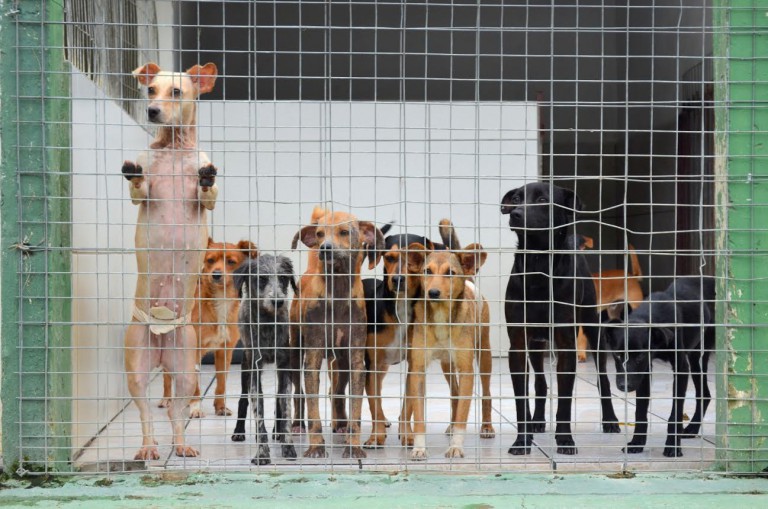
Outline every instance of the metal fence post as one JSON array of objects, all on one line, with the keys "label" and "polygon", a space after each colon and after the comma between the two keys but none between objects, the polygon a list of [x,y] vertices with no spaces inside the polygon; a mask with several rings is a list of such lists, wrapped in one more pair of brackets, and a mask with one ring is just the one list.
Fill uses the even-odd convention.
[{"label": "metal fence post", "polygon": [[2,362],[2,439],[5,467],[22,473],[27,470],[68,470],[71,452],[71,261],[70,172],[71,168],[70,83],[69,65],[64,58],[63,2],[25,0],[0,2],[0,132],[2,144],[0,166],[0,219],[1,225],[0,274]]},{"label": "metal fence post", "polygon": [[719,257],[718,322],[727,324],[718,330],[717,392],[725,397],[718,397],[717,419],[718,457],[720,466],[731,472],[760,472],[768,467],[768,356],[767,340],[768,267],[763,256],[768,240],[768,230],[764,228],[765,206],[768,201],[765,158],[768,153],[768,110],[764,106],[768,93],[765,83],[768,78],[768,11],[760,0],[720,0],[715,3],[715,30],[717,157],[716,167],[719,222],[718,249],[728,255]]}]

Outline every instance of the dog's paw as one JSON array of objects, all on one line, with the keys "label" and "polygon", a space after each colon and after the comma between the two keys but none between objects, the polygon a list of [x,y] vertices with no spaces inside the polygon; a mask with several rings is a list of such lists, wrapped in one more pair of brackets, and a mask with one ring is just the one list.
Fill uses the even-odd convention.
[{"label": "dog's paw", "polygon": [[578,363],[585,363],[587,359],[586,353],[578,353],[577,355],[577,359]]},{"label": "dog's paw", "polygon": [[359,459],[366,458],[367,454],[361,447],[357,446],[348,446],[344,448],[342,455],[343,458],[348,458]]},{"label": "dog's paw", "polygon": [[558,454],[571,455],[575,455],[578,451],[574,441],[571,436],[566,436],[560,437],[556,436],[556,440],[557,448],[556,450]]},{"label": "dog's paw", "polygon": [[195,449],[190,446],[182,445],[176,445],[175,448],[175,454],[180,457],[196,457],[200,455],[199,451]]},{"label": "dog's paw", "polygon": [[295,448],[293,444],[285,444],[281,446],[281,453],[283,458],[288,459],[296,459],[297,455]]},{"label": "dog's paw", "polygon": [[233,414],[231,410],[226,407],[215,408],[215,415],[220,416],[230,416]]},{"label": "dog's paw", "polygon": [[610,422],[603,422],[602,426],[603,432],[604,433],[620,433],[621,429],[618,423],[619,422],[612,421]]},{"label": "dog's paw", "polygon": [[199,419],[204,418],[206,414],[198,407],[196,408],[192,408],[190,409],[190,413],[189,415],[190,419]]},{"label": "dog's paw", "polygon": [[624,448],[623,447],[622,452],[629,454],[638,454],[643,452],[644,448],[644,446],[640,445],[633,445],[629,444]]},{"label": "dog's paw", "polygon": [[170,407],[171,401],[169,398],[164,398],[157,404],[158,408],[166,408]]},{"label": "dog's paw", "polygon": [[693,438],[697,437],[700,433],[701,425],[697,423],[695,424],[691,423],[685,427],[679,438],[686,439]]},{"label": "dog's paw", "polygon": [[201,187],[206,188],[213,187],[217,173],[217,169],[211,164],[202,167],[198,170],[199,184]]},{"label": "dog's paw", "polygon": [[414,443],[414,441],[413,437],[409,435],[410,436],[402,436],[400,437],[401,445],[405,447],[413,447]]},{"label": "dog's paw", "polygon": [[682,457],[683,453],[681,448],[676,446],[666,446],[662,454],[666,457]]},{"label": "dog's paw", "polygon": [[231,435],[231,440],[235,442],[241,442],[245,441],[245,437],[246,438],[244,433],[233,433],[232,437]]},{"label": "dog's paw", "polygon": [[508,449],[508,453],[514,455],[527,455],[531,453],[531,449],[532,439],[529,435],[519,435],[515,441],[512,446]]},{"label": "dog's paw", "polygon": [[156,446],[143,446],[136,454],[133,459],[139,461],[160,460],[160,456],[159,452]]},{"label": "dog's paw", "polygon": [[252,464],[257,465],[267,465],[271,463],[270,453],[269,446],[264,444],[259,444],[258,446],[257,453],[251,461]]},{"label": "dog's paw", "polygon": [[464,456],[464,452],[462,447],[452,446],[446,450],[445,455],[446,458],[463,458]]},{"label": "dog's paw", "polygon": [[122,167],[121,171],[124,177],[129,181],[131,181],[135,178],[143,177],[143,171],[142,167],[130,161],[125,161]]},{"label": "dog's paw", "polygon": [[373,449],[383,447],[386,440],[386,435],[380,434],[372,434],[367,441],[364,442],[363,446],[364,448]]},{"label": "dog's paw", "polygon": [[386,420],[384,423],[384,427],[386,428],[390,428],[392,424],[389,420]]},{"label": "dog's paw", "polygon": [[324,458],[329,457],[327,453],[324,446],[320,445],[321,446],[311,446],[304,452],[303,456],[306,458]]},{"label": "dog's paw", "polygon": [[495,438],[495,431],[494,427],[490,424],[484,424],[481,426],[480,433],[480,438],[485,439],[491,439]]},{"label": "dog's paw", "polygon": [[426,448],[415,448],[411,451],[410,458],[411,460],[418,461],[423,461],[427,459],[427,455]]}]

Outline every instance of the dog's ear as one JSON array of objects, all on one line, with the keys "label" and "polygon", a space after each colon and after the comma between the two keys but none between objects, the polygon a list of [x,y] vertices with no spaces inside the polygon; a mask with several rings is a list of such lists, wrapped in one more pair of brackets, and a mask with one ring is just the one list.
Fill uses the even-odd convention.
[{"label": "dog's ear", "polygon": [[395,222],[395,220],[391,220],[380,228],[382,235],[386,235],[388,232],[392,227]]},{"label": "dog's ear", "polygon": [[247,261],[235,269],[232,274],[233,276],[233,284],[237,290],[239,298],[243,298],[243,287],[246,283],[247,285],[248,277],[250,274],[251,266]]},{"label": "dog's ear", "polygon": [[369,262],[369,269],[374,269],[381,259],[382,253],[385,247],[384,237],[380,229],[376,227],[373,223],[366,221],[359,221],[358,226],[360,234],[360,239],[366,252]]},{"label": "dog's ear", "polygon": [[520,188],[516,188],[507,192],[504,196],[501,201],[501,214],[503,215],[510,214],[513,208],[511,205],[513,196]]},{"label": "dog's ear", "polygon": [[280,256],[280,271],[288,276],[290,284],[293,290],[295,295],[298,295],[298,288],[295,279],[294,275],[295,275],[292,261],[288,258],[284,256]]},{"label": "dog's ear", "polygon": [[208,239],[207,248],[211,248],[211,246],[215,243],[213,239],[209,235]]},{"label": "dog's ear", "polygon": [[422,270],[428,252],[426,247],[419,243],[411,243],[407,248],[407,261],[408,271],[412,273],[420,273]]},{"label": "dog's ear", "polygon": [[580,199],[576,193],[570,189],[560,188],[560,191],[562,199],[558,202],[566,208],[566,212],[570,212],[571,209],[575,214],[584,210],[583,204]]},{"label": "dog's ear", "polygon": [[141,85],[148,86],[154,78],[160,71],[159,65],[151,62],[134,70],[132,73],[137,79]]},{"label": "dog's ear", "polygon": [[455,253],[458,257],[465,275],[472,276],[476,274],[485,262],[487,258],[487,254],[484,250],[481,244],[477,243],[469,244],[463,251]]},{"label": "dog's ear", "polygon": [[197,90],[197,95],[213,91],[218,72],[217,66],[213,63],[209,62],[202,66],[198,65],[194,65],[186,71],[195,86]]},{"label": "dog's ear", "polygon": [[656,350],[669,348],[674,343],[675,335],[674,331],[667,327],[653,327],[651,330],[650,346],[652,350]]},{"label": "dog's ear", "polygon": [[258,258],[258,249],[256,245],[252,242],[248,240],[240,240],[237,245],[238,250],[246,254],[248,258]]},{"label": "dog's ear", "polygon": [[304,227],[296,233],[292,241],[291,245],[291,249],[297,249],[299,239],[306,246],[310,248],[314,248],[318,246],[316,233],[317,227],[316,225],[309,225]]},{"label": "dog's ear", "polygon": [[444,244],[448,250],[460,250],[461,246],[453,224],[450,219],[444,218],[439,223],[439,233]]}]

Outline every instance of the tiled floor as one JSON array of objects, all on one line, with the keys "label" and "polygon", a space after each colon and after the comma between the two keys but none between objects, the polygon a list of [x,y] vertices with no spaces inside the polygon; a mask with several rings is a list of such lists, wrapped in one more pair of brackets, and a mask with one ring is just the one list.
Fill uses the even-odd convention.
[{"label": "tiled floor", "polygon": [[[621,449],[631,437],[633,426],[622,425],[622,433],[608,435],[601,432],[599,407],[593,363],[579,364],[575,391],[573,431],[579,454],[572,456],[556,454],[551,424],[547,424],[547,432],[535,435],[535,444],[529,456],[511,456],[506,451],[516,437],[514,399],[505,359],[495,359],[492,384],[493,406],[493,422],[497,433],[494,439],[480,439],[478,433],[479,400],[473,401],[465,447],[465,459],[449,460],[442,455],[449,441],[444,432],[448,419],[448,388],[437,365],[432,365],[427,381],[428,459],[424,463],[409,460],[409,451],[400,446],[396,431],[404,372],[399,366],[393,367],[386,379],[383,392],[385,413],[392,422],[384,448],[367,451],[368,457],[361,461],[341,459],[341,437],[332,437],[326,419],[323,426],[330,456],[323,460],[308,460],[300,457],[306,446],[306,435],[294,437],[300,459],[291,462],[280,458],[280,447],[271,447],[272,465],[257,467],[249,463],[255,452],[252,423],[248,421],[246,442],[234,443],[230,438],[237,417],[215,417],[212,406],[212,366],[203,366],[201,382],[206,391],[202,409],[209,415],[202,419],[191,420],[187,427],[187,441],[201,451],[200,457],[187,459],[172,456],[170,426],[165,410],[155,407],[162,392],[162,378],[155,377],[150,389],[155,427],[162,459],[145,465],[130,461],[141,443],[141,429],[136,408],[131,402],[82,452],[76,463],[84,469],[115,470],[157,468],[208,470],[220,469],[274,471],[320,470],[325,471],[357,470],[400,471],[458,470],[465,471],[568,471],[615,472],[619,470],[688,471],[704,470],[714,461],[715,403],[710,406],[703,429],[703,437],[684,440],[684,457],[666,459],[662,454],[671,402],[672,377],[668,366],[658,362],[654,364],[649,437],[645,452],[626,456]],[[623,399],[614,387],[613,403],[620,422],[632,422],[634,418],[634,398]],[[236,412],[239,393],[239,366],[233,366],[228,383],[228,407]],[[267,394],[274,394],[274,371],[270,368],[265,375],[264,388]],[[363,407],[363,441],[371,430],[367,401]],[[268,430],[272,425],[270,416],[274,415],[274,398],[265,399]],[[693,415],[693,386],[689,383],[686,414]],[[323,419],[330,418],[329,402],[325,399],[320,402]],[[550,423],[554,420],[554,408],[548,403],[547,414]],[[710,389],[714,392],[713,377],[710,373]],[[328,395],[327,386],[322,386],[321,394]],[[557,394],[552,386],[549,394]],[[322,376],[324,385],[328,377]]]}]

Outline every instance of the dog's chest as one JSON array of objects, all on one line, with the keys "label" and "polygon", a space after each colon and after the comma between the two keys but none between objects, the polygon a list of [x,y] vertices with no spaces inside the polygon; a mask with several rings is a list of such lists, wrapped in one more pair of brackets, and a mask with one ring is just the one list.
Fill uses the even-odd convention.
[{"label": "dog's chest", "polygon": [[218,299],[214,302],[214,308],[217,319],[217,335],[220,341],[227,343],[230,339],[229,327],[230,323],[229,315],[235,303],[229,299],[224,298]]}]

